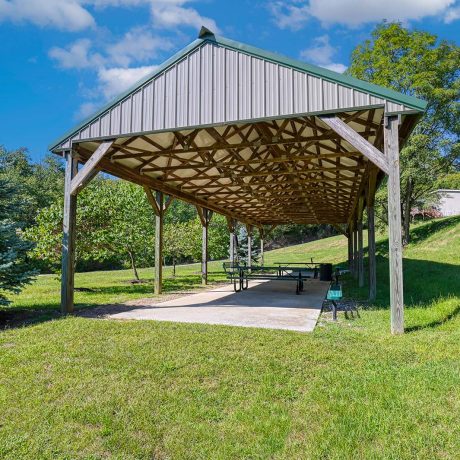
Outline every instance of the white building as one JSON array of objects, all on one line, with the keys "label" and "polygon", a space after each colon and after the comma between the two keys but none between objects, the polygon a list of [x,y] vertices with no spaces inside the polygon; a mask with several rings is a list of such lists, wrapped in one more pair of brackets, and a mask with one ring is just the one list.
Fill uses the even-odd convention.
[{"label": "white building", "polygon": [[440,198],[439,203],[436,207],[441,213],[443,217],[450,216],[460,215],[460,190],[439,189],[436,193],[438,193]]}]

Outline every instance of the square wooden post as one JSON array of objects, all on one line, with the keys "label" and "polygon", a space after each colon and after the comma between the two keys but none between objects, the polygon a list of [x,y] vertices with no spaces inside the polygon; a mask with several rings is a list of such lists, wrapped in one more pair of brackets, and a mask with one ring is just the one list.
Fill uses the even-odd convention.
[{"label": "square wooden post", "polygon": [[226,218],[227,222],[227,226],[229,230],[229,259],[232,264],[235,262],[235,233],[236,223],[235,219],[233,219],[227,216]]},{"label": "square wooden post", "polygon": [[213,212],[205,208],[197,207],[197,211],[202,225],[202,261],[201,265],[202,281],[202,285],[207,285],[208,281],[208,270],[207,266],[208,258],[208,228]]},{"label": "square wooden post", "polygon": [[348,253],[348,270],[349,270],[351,274],[353,270],[353,232],[350,226],[347,233]]},{"label": "square wooden post", "polygon": [[207,222],[208,218],[208,210],[203,208],[203,215],[205,223],[202,227],[202,271],[201,269],[202,275],[202,285],[207,285],[208,279],[208,269],[207,265],[208,257],[208,226]]},{"label": "square wooden post", "polygon": [[376,256],[375,233],[375,214],[373,205],[367,205],[368,225],[368,258],[369,280],[369,300],[373,301],[376,297]]},{"label": "square wooden post", "polygon": [[363,242],[363,225],[362,218],[359,218],[358,225],[358,273],[359,287],[363,287],[364,285],[364,265]]},{"label": "square wooden post", "polygon": [[154,293],[158,295],[162,293],[162,279],[163,257],[163,231],[164,203],[164,197],[162,192],[158,191],[156,193],[156,202],[158,207],[158,211],[155,216],[155,249],[154,286]]},{"label": "square wooden post", "polygon": [[358,277],[358,234],[357,223],[355,220],[353,223],[353,276],[356,280]]},{"label": "square wooden post", "polygon": [[74,286],[75,264],[76,225],[77,196],[71,194],[71,183],[78,171],[78,159],[72,150],[65,152],[65,174],[64,197],[63,226],[62,255],[61,294],[61,312],[64,314],[72,313],[74,309]]},{"label": "square wooden post", "polygon": [[388,192],[388,213],[389,235],[389,254],[390,288],[391,324],[391,332],[394,334],[400,334],[404,332],[404,314],[403,291],[402,250],[401,225],[400,175],[399,156],[399,142],[398,129],[399,121],[398,116],[390,116],[385,117],[384,128],[384,151],[389,163]]},{"label": "square wooden post", "polygon": [[264,266],[264,236],[265,234],[264,229],[263,227],[259,227],[260,246],[260,265],[263,266]]},{"label": "square wooden post", "polygon": [[247,262],[249,268],[252,264],[252,227],[251,225],[247,225],[246,227],[247,231]]}]

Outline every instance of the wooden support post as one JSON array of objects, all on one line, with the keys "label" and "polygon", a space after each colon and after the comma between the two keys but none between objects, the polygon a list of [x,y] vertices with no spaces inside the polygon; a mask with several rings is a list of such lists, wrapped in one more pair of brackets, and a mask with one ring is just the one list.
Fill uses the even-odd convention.
[{"label": "wooden support post", "polygon": [[384,149],[389,165],[388,192],[388,213],[389,235],[389,254],[390,288],[391,324],[391,331],[394,335],[404,333],[403,277],[402,264],[401,214],[400,187],[399,148],[398,128],[399,122],[398,116],[387,116],[384,122]]},{"label": "wooden support post", "polygon": [[78,162],[77,158],[71,150],[65,153],[65,175],[64,198],[63,227],[62,256],[61,295],[61,313],[66,314],[73,312],[74,306],[74,286],[76,230],[76,216],[77,196],[71,194],[71,187],[72,179],[77,175],[78,169]]},{"label": "wooden support post", "polygon": [[378,171],[374,170],[369,176],[369,180],[367,198],[368,233],[368,259],[369,281],[369,300],[373,302],[376,298],[376,285],[377,281],[376,272],[376,255],[375,232],[375,216],[374,205]]},{"label": "wooden support post", "polygon": [[233,219],[227,216],[226,218],[227,220],[227,224],[229,231],[229,259],[232,264],[235,262],[235,251],[236,247],[235,242],[235,235],[236,223],[235,219]]},{"label": "wooden support post", "polygon": [[264,236],[265,234],[264,229],[263,227],[259,227],[260,246],[260,265],[263,266],[264,266]]},{"label": "wooden support post", "polygon": [[358,276],[358,236],[357,223],[358,222],[354,221],[353,226],[353,276],[356,280]]},{"label": "wooden support post", "polygon": [[364,285],[364,265],[363,260],[364,262],[363,245],[363,227],[362,218],[359,218],[358,225],[358,273],[359,287],[363,287]]},{"label": "wooden support post", "polygon": [[202,281],[202,285],[207,285],[208,281],[208,269],[207,265],[208,259],[208,228],[213,212],[205,208],[197,207],[197,211],[202,225],[202,261],[201,265]]},{"label": "wooden support post", "polygon": [[353,233],[351,227],[348,230],[347,236],[348,244],[348,270],[349,270],[351,274],[353,270]]},{"label": "wooden support post", "polygon": [[155,197],[148,186],[144,185],[144,189],[147,196],[148,200],[152,207],[155,214],[155,251],[154,258],[155,256],[154,275],[154,290],[155,294],[162,294],[162,279],[163,257],[163,226],[164,214],[167,208],[171,204],[172,200],[169,196],[167,203],[164,202],[164,196],[162,192],[156,191]]},{"label": "wooden support post", "polygon": [[252,264],[252,227],[251,225],[247,225],[246,227],[247,231],[247,262],[249,268]]},{"label": "wooden support post", "polygon": [[369,300],[373,301],[376,297],[376,257],[375,234],[375,227],[374,206],[369,204],[367,208],[368,222],[368,257],[369,279]]},{"label": "wooden support post", "polygon": [[156,191],[156,201],[159,211],[155,217],[155,269],[154,292],[158,295],[162,293],[162,279],[163,257],[163,223],[164,211],[163,207],[164,203],[164,197],[162,192]]}]

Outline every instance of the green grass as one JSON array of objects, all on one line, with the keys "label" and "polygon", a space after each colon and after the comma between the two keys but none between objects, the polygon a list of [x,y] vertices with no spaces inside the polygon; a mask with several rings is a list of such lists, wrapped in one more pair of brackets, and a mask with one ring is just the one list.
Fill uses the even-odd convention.
[{"label": "green grass", "polygon": [[[458,458],[460,442],[460,218],[448,218],[414,228],[414,241],[405,251],[405,287],[407,335],[389,335],[387,251],[383,236],[378,243],[378,299],[372,307],[361,312],[361,319],[346,321],[342,316],[337,324],[322,321],[312,334],[219,326],[134,321],[130,322],[103,321],[73,317],[42,322],[0,333],[0,458],[16,459],[153,459],[265,458],[286,459],[307,458],[410,459]],[[148,296],[151,286],[129,286],[129,271],[78,274],[76,286],[94,288],[96,292],[76,293],[80,307]],[[267,253],[267,262],[310,258],[342,264],[346,254],[346,239],[337,237]],[[58,283],[51,277],[43,277],[16,299],[14,308],[53,309],[58,305]],[[178,279],[167,278],[171,283],[167,290],[189,289],[199,283],[198,267],[180,267]],[[357,289],[354,280],[345,278],[346,294],[364,298],[366,289]],[[149,270],[140,275],[148,278]],[[180,280],[189,280],[186,287]]]}]

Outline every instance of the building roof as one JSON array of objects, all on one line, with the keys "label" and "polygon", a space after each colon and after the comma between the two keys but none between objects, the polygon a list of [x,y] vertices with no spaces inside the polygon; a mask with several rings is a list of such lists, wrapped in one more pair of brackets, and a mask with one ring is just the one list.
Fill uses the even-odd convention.
[{"label": "building roof", "polygon": [[[71,143],[91,139],[104,139],[122,135],[188,128],[234,122],[278,118],[283,115],[294,116],[301,114],[320,114],[369,107],[385,107],[385,114],[422,113],[426,107],[425,101],[339,73],[222,37],[216,36],[206,28],[202,28],[197,39],[166,61],[155,70],[105,106],[50,144],[49,149],[55,152],[69,148]],[[161,112],[155,120],[155,111]]]}]

